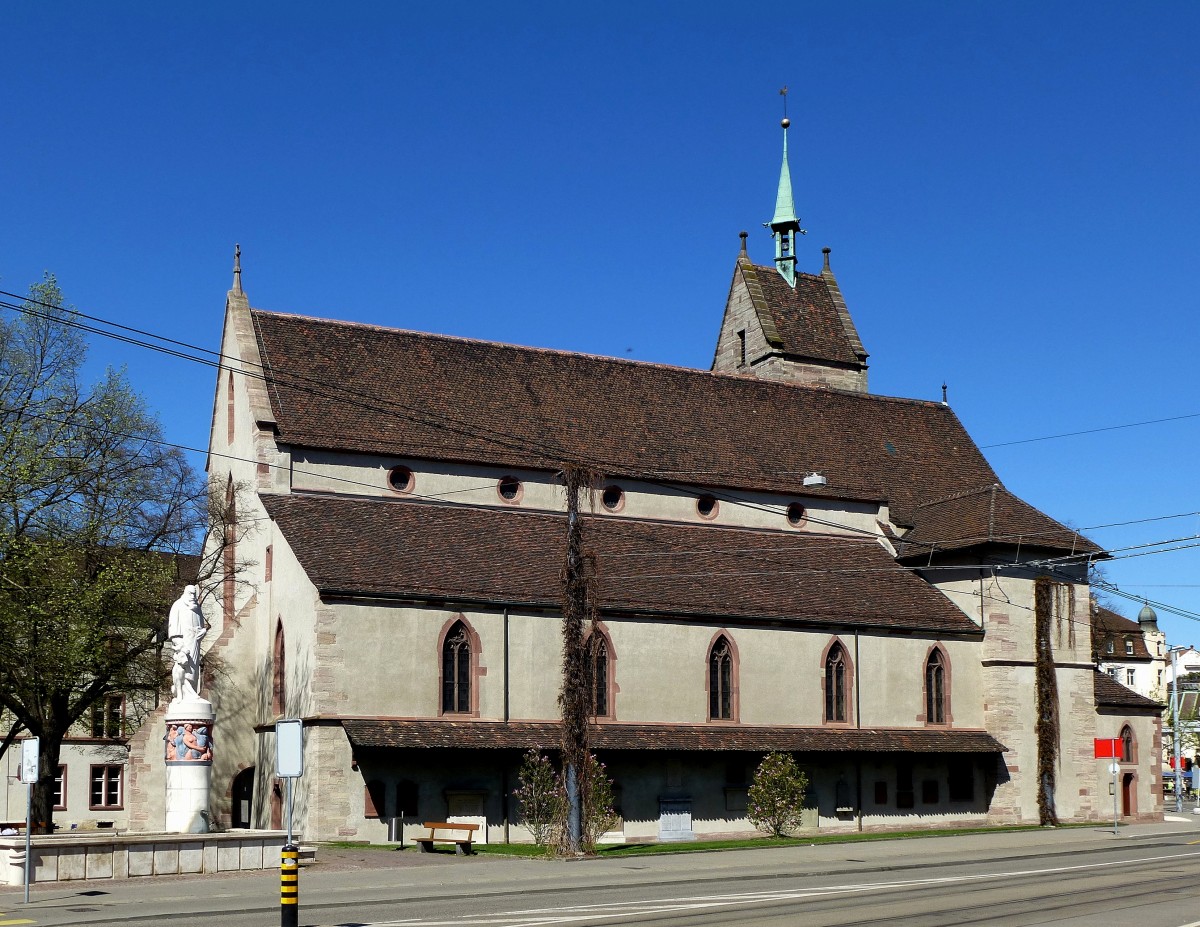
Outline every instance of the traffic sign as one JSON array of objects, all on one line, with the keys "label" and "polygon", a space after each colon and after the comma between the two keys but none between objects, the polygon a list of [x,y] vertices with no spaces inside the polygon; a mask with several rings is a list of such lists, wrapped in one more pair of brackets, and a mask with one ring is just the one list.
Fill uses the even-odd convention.
[{"label": "traffic sign", "polygon": [[276,775],[281,778],[295,778],[303,775],[303,721],[289,719],[277,721],[275,726],[276,734]]},{"label": "traffic sign", "polygon": [[38,777],[38,773],[40,749],[40,738],[32,737],[23,741],[22,745],[19,778],[22,783],[29,784],[36,784]]}]

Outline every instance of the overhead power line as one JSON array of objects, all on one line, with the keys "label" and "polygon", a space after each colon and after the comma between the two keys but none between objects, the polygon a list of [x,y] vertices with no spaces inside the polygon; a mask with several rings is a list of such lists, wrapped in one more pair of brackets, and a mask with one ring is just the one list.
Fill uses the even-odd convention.
[{"label": "overhead power line", "polygon": [[1200,418],[1200,413],[1191,413],[1181,415],[1082,430],[988,444],[979,445],[980,450],[1019,445],[1119,430],[1171,422]]}]

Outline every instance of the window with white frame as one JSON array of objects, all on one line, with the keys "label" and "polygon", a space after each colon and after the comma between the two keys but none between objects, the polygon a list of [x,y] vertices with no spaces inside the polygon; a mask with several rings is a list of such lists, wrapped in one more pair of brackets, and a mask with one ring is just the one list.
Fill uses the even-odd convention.
[{"label": "window with white frame", "polygon": [[123,808],[122,783],[123,766],[117,765],[98,765],[91,768],[90,808],[94,810],[107,809],[119,809]]},{"label": "window with white frame", "polygon": [[66,765],[59,765],[57,768],[52,795],[53,807],[53,811],[66,811],[66,791],[65,787],[66,773]]}]

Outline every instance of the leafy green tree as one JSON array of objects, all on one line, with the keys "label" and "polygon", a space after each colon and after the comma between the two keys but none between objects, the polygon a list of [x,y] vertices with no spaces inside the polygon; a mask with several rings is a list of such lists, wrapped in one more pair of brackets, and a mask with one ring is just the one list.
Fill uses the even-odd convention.
[{"label": "leafy green tree", "polygon": [[562,817],[562,791],[558,776],[549,758],[538,751],[531,749],[526,753],[518,775],[518,787],[513,793],[518,802],[523,820],[530,831],[536,845],[545,846],[553,839],[555,829]]},{"label": "leafy green tree", "polygon": [[774,837],[783,837],[801,824],[804,798],[808,785],[807,777],[799,768],[792,754],[773,752],[766,756],[754,773],[747,797],[747,817],[754,826]]},{"label": "leafy green tree", "polygon": [[[8,715],[9,733],[0,750],[22,731],[42,739],[39,778],[34,790],[33,815],[38,831],[52,831],[53,788],[63,741],[70,729],[111,695],[145,693],[151,699],[164,689],[167,678],[161,647],[167,609],[183,581],[200,583],[203,592],[221,582],[221,572],[230,573],[230,559],[219,547],[234,542],[238,527],[220,529],[218,543],[209,542],[203,575],[181,575],[180,554],[201,549],[212,504],[208,487],[178,450],[163,445],[160,424],[120,371],[109,370],[92,386],[83,381],[87,346],[52,274],[32,289],[20,312],[0,316],[0,706]],[[215,504],[218,513],[225,503],[224,486]]]}]

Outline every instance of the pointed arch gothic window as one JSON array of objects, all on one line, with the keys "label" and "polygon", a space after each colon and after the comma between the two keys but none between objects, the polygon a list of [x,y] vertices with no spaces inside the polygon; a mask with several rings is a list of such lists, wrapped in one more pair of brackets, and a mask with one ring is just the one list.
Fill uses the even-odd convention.
[{"label": "pointed arch gothic window", "polygon": [[849,720],[847,700],[848,678],[847,660],[845,650],[840,643],[834,643],[828,652],[825,664],[825,722],[845,722]]},{"label": "pointed arch gothic window", "polygon": [[609,683],[610,667],[609,646],[603,634],[597,632],[592,634],[588,642],[591,676],[592,712],[595,717],[608,717],[610,713]]},{"label": "pointed arch gothic window", "polygon": [[447,713],[466,713],[471,711],[471,647],[470,636],[465,625],[459,620],[450,630],[444,639],[442,658],[442,712]]},{"label": "pointed arch gothic window", "polygon": [[280,618],[277,623],[273,654],[274,659],[272,671],[272,710],[277,715],[284,715],[286,707],[286,690],[285,641],[284,629]]},{"label": "pointed arch gothic window", "polygon": [[1125,725],[1120,732],[1121,754],[1121,762],[1126,763],[1134,763],[1134,742],[1132,730],[1129,725]]},{"label": "pointed arch gothic window", "polygon": [[713,720],[733,720],[733,686],[734,680],[733,655],[728,639],[722,635],[713,644],[710,650],[708,661],[709,683],[709,717]]},{"label": "pointed arch gothic window", "polygon": [[930,653],[926,663],[925,672],[926,722],[930,724],[945,724],[947,717],[946,678],[945,657],[940,649],[935,647]]}]

